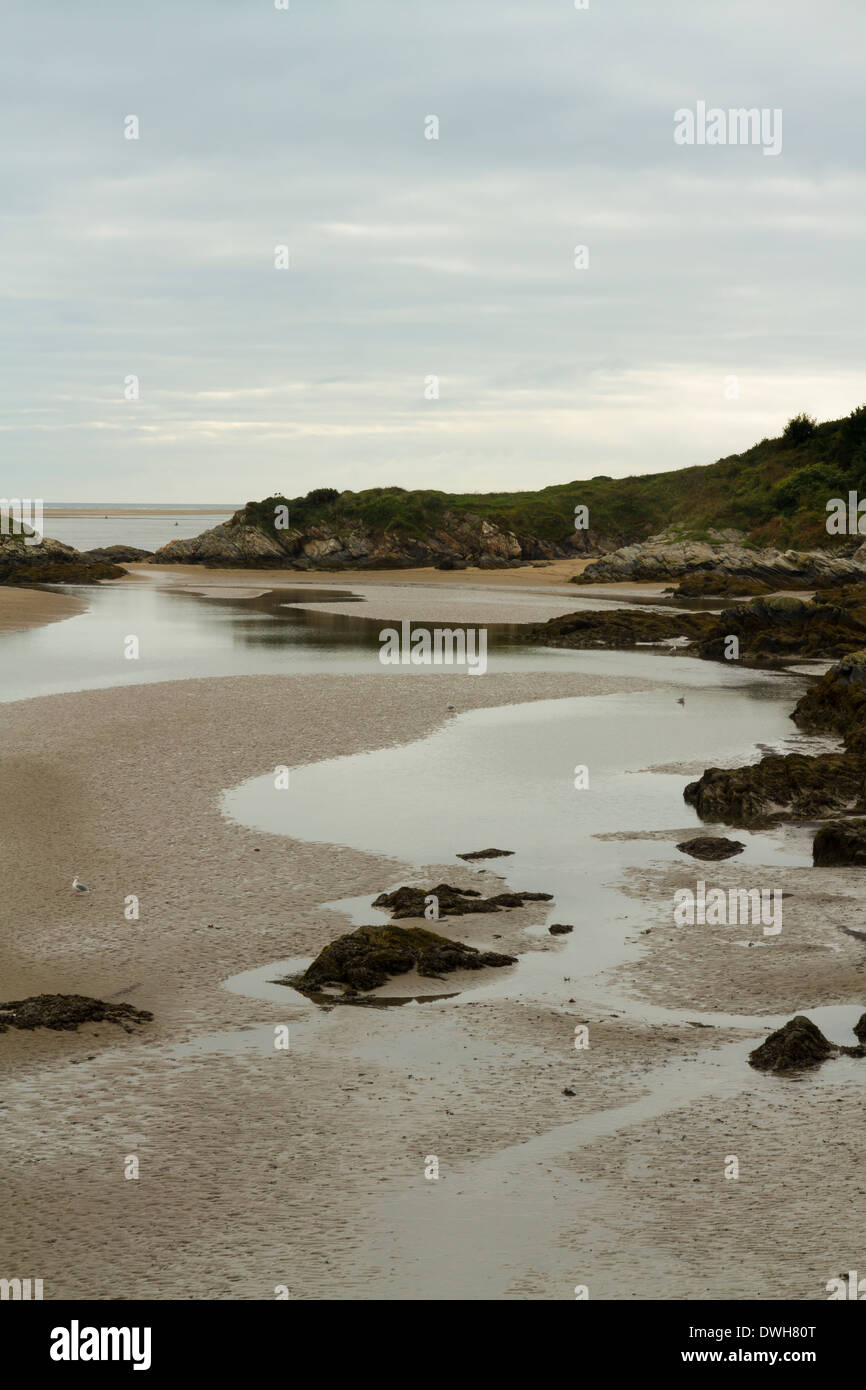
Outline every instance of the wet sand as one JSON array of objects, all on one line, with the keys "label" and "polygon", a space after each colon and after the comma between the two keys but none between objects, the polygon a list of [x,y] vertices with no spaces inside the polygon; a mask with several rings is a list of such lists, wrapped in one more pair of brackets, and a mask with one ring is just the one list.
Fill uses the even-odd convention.
[{"label": "wet sand", "polygon": [[63,620],[86,611],[88,605],[76,596],[51,591],[0,585],[0,634],[25,630]]},{"label": "wet sand", "polygon": [[[582,572],[591,559],[567,559],[510,568],[485,570],[473,569],[446,571],[427,566],[411,569],[338,570],[332,569],[310,570],[227,568],[212,569],[201,565],[167,564],[129,564],[130,573],[158,574],[179,584],[206,585],[224,584],[245,586],[251,584],[265,588],[300,585],[350,587],[354,582],[369,585],[393,585],[434,584],[443,588],[472,586],[518,588],[532,586],[568,585],[573,576]],[[649,585],[660,590],[664,585]]]},{"label": "wet sand", "polygon": [[[781,1013],[858,996],[864,948],[835,924],[859,925],[856,871],[785,870],[785,930],[773,946],[738,947],[724,931],[672,928],[672,886],[700,877],[748,886],[756,871],[732,862],[649,873],[629,887],[640,902],[641,961],[618,970],[610,988],[635,1000],[633,1016],[581,1000],[579,981],[563,979],[560,1002],[454,1000],[383,1010],[343,1007],[324,1013],[299,996],[262,1000],[222,988],[227,978],[272,962],[311,955],[349,923],[322,902],[378,892],[405,878],[407,866],[365,853],[269,836],[226,821],[217,810],[220,790],[258,772],[417,739],[439,726],[448,699],[472,706],[652,688],[653,682],[572,675],[489,675],[482,683],[444,675],[239,677],[49,696],[5,706],[1,743],[5,782],[17,795],[0,801],[0,832],[5,849],[2,999],[55,990],[127,1001],[156,1015],[135,1037],[103,1023],[69,1034],[0,1034],[5,1187],[4,1264],[45,1279],[45,1298],[271,1298],[280,1283],[297,1299],[570,1298],[582,1282],[594,1298],[825,1298],[824,1281],[858,1262],[863,1193],[856,1154],[866,1067],[844,1058],[801,1083],[755,1074],[744,1057],[764,1034],[762,1021],[689,1027],[690,1012]],[[463,917],[441,927],[474,945],[512,951],[533,914],[531,908],[490,918]],[[448,880],[487,891],[497,883],[494,863],[448,870]],[[274,1050],[274,1025],[290,1025],[290,1051]],[[574,1051],[574,1024],[590,1025],[590,1049]],[[76,869],[93,890],[78,899],[68,886]],[[739,1155],[741,1179],[724,1179],[726,1155]],[[656,1005],[687,1011],[671,1023],[652,1016]],[[127,895],[140,898],[140,920],[124,919]],[[440,1181],[423,1176],[429,1154],[439,1157]],[[556,952],[555,940],[532,938],[524,948]],[[140,1179],[123,1178],[128,1155],[138,1156]]]}]

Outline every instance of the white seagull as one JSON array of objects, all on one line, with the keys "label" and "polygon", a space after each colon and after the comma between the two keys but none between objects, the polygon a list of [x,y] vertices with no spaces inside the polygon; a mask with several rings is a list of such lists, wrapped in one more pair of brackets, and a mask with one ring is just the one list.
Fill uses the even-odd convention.
[{"label": "white seagull", "polygon": [[80,882],[79,875],[76,871],[72,884],[73,891],[80,893],[88,893],[90,890]]}]

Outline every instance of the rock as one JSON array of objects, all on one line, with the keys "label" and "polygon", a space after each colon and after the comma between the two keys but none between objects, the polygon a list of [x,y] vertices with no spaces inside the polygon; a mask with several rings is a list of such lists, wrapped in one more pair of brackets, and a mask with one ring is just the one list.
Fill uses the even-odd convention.
[{"label": "rock", "polygon": [[817,583],[866,581],[866,567],[863,557],[859,559],[833,551],[818,550],[805,552],[754,549],[735,544],[712,545],[702,542],[659,543],[652,541],[627,545],[590,563],[572,582],[584,584],[645,580],[677,579],[697,573],[711,572],[715,575],[753,580],[767,585],[774,589],[811,587]]},{"label": "rock", "polygon": [[862,646],[866,640],[866,610],[852,610],[830,603],[824,598],[806,601],[790,596],[777,595],[755,599],[725,610],[716,618],[716,631],[699,644],[698,654],[705,659],[725,660],[729,637],[736,636],[739,643],[739,659],[755,661],[803,659],[809,657],[839,657]]},{"label": "rock", "polygon": [[[783,820],[836,818],[840,815],[866,815],[866,649],[858,649],[839,660],[797,703],[791,717],[803,731],[835,734],[845,739],[845,752],[811,755],[768,755],[755,764],[733,769],[710,768],[684,789],[684,798],[704,820],[747,826],[764,826]],[[847,852],[838,833],[826,836],[818,845],[818,855],[849,852],[854,841],[846,829]]]},{"label": "rock", "polygon": [[701,819],[744,827],[764,827],[789,819],[817,819],[862,807],[865,813],[866,767],[863,760],[841,753],[810,756],[795,754],[766,756],[757,763],[734,769],[708,768],[698,780],[690,783],[684,789],[684,800],[695,808]]},{"label": "rock", "polygon": [[827,1040],[815,1024],[805,1016],[797,1015],[779,1029],[770,1034],[762,1044],[750,1053],[748,1059],[751,1066],[760,1070],[775,1072],[785,1072],[817,1067],[828,1058],[837,1054],[839,1050]]},{"label": "rock", "polygon": [[476,890],[462,889],[443,883],[429,889],[405,886],[388,893],[380,894],[371,905],[388,910],[394,919],[425,916],[426,899],[432,895],[437,899],[439,916],[449,916],[494,912],[502,908],[522,907],[526,901],[552,901],[552,895],[541,893],[504,893],[485,899]]},{"label": "rock", "polygon": [[292,555],[298,547],[299,538],[292,530],[281,534],[288,538],[282,545],[256,527],[236,522],[234,518],[230,522],[224,523],[193,538],[173,540],[156,551],[148,562],[153,564],[196,563],[214,566],[251,567],[281,567],[289,563]]},{"label": "rock", "polygon": [[46,583],[92,583],[104,579],[124,578],[126,572],[113,563],[92,559],[68,545],[46,537],[37,545],[26,545],[24,536],[4,535],[0,532],[0,585],[32,585]]},{"label": "rock", "polygon": [[106,561],[117,564],[128,562],[144,561],[152,556],[153,552],[126,545],[118,544],[105,547],[100,547],[83,552],[82,555],[88,559]]},{"label": "rock", "polygon": [[745,847],[743,842],[728,839],[721,837],[703,837],[699,836],[676,845],[677,850],[696,858],[703,860],[721,860],[729,858],[742,852]]},{"label": "rock", "polygon": [[46,994],[0,1004],[0,1034],[11,1027],[27,1030],[43,1027],[58,1031],[74,1031],[84,1022],[115,1022],[129,1033],[134,1031],[130,1025],[151,1021],[154,1016],[150,1012],[136,1009],[125,1003],[115,1004],[80,995]]},{"label": "rock", "polygon": [[676,597],[684,598],[701,597],[740,597],[769,593],[771,586],[764,581],[744,576],[731,575],[716,570],[691,572],[681,579],[677,587],[666,591]]},{"label": "rock", "polygon": [[573,932],[573,926],[568,924],[555,923],[550,925],[548,929],[549,933],[554,935],[567,934]]},{"label": "rock", "polygon": [[150,564],[197,563],[216,566],[283,567],[300,569],[405,568],[433,565],[441,569],[462,569],[469,563],[484,568],[507,567],[531,560],[573,555],[575,547],[571,537],[557,545],[530,535],[521,536],[477,514],[444,510],[433,515],[422,531],[415,523],[383,525],[379,531],[341,509],[338,493],[325,514],[318,511],[313,520],[303,499],[287,504],[291,526],[277,531],[274,524],[276,498],[264,503],[249,503],[226,522],[193,538],[169,542],[151,557]]},{"label": "rock", "polygon": [[830,602],[829,591],[810,601],[780,594],[756,598],[718,612],[656,612],[648,608],[593,610],[559,617],[521,630],[522,640],[551,646],[575,648],[604,647],[627,649],[646,643],[671,643],[684,640],[704,659],[730,660],[730,637],[738,638],[738,660],[785,663],[810,657],[841,657],[866,645],[866,602],[853,597],[841,602]]},{"label": "rock", "polygon": [[822,827],[818,831],[813,842],[813,865],[822,867],[843,866],[866,866],[866,825],[862,822],[842,822],[836,821]]},{"label": "rock", "polygon": [[327,988],[342,987],[345,994],[371,991],[386,983],[389,978],[416,969],[421,976],[435,978],[456,970],[474,970],[515,964],[517,958],[494,952],[484,952],[421,928],[404,928],[366,925],[329,943],[301,976],[283,981],[306,995],[318,993]]},{"label": "rock", "polygon": [[494,848],[489,848],[484,850],[471,852],[458,853],[457,857],[467,861],[472,861],[509,856],[513,855],[514,851],[506,851]]},{"label": "rock", "polygon": [[709,638],[715,630],[719,615],[704,613],[658,613],[648,609],[612,609],[581,612],[550,620],[546,623],[525,628],[521,633],[522,640],[554,647],[577,648],[608,647],[617,649],[630,648],[642,644],[671,642],[683,638],[689,641]]},{"label": "rock", "polygon": [[866,1012],[860,1016],[858,1022],[854,1025],[853,1032],[861,1044],[866,1044]]},{"label": "rock", "polygon": [[847,655],[827,672],[798,702],[791,717],[800,729],[811,732],[831,732],[843,736],[849,749],[866,751],[866,649],[858,649]]}]

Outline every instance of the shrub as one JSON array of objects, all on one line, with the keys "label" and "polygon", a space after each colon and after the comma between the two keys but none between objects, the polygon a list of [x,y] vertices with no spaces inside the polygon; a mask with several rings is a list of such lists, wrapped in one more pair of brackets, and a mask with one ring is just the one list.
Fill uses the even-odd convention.
[{"label": "shrub", "polygon": [[801,413],[789,419],[782,436],[785,445],[796,446],[806,442],[816,433],[817,425],[815,418],[805,413]]}]

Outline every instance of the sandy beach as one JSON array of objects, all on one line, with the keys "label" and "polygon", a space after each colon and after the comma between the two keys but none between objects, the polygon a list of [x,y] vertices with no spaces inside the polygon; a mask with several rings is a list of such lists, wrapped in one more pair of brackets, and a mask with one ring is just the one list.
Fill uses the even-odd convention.
[{"label": "sandy beach", "polygon": [[[847,1059],[798,1084],[753,1073],[744,1056],[768,1027],[658,1021],[654,1008],[778,1014],[855,997],[863,982],[861,945],[837,927],[859,922],[855,871],[821,871],[819,913],[812,870],[787,871],[785,948],[736,946],[725,933],[678,933],[670,924],[670,875],[633,885],[641,963],[612,978],[611,990],[636,1002],[634,1015],[581,1001],[579,980],[565,980],[556,1006],[459,998],[412,1008],[320,1010],[300,996],[256,999],[223,982],[271,963],[312,955],[348,925],[326,902],[375,892],[402,880],[408,867],[374,855],[264,834],[229,822],[219,812],[220,791],[254,774],[418,739],[440,726],[449,698],[465,708],[658,688],[655,682],[583,675],[492,675],[481,681],[440,674],[403,680],[374,676],[235,677],[48,696],[5,706],[0,748],[14,797],[0,803],[7,863],[3,999],[49,992],[82,993],[151,1010],[155,1021],[129,1037],[112,1025],[84,1025],[78,1033],[8,1032],[0,1037],[7,1212],[2,1240],[7,1265],[40,1273],[49,1298],[272,1298],[279,1283],[300,1299],[439,1298],[573,1299],[575,1284],[589,1284],[592,1298],[824,1298],[824,1280],[855,1265],[863,1191],[853,1139],[862,1106],[862,1073]],[[526,937],[530,907],[511,914],[442,923],[439,929],[483,948],[558,951],[556,939]],[[494,892],[500,881],[490,868],[429,866],[432,876]],[[86,868],[91,894],[77,899],[68,888],[73,870]],[[575,1023],[591,1027],[590,1050],[574,1052]],[[742,1180],[724,1180],[726,1155],[740,1155]],[[290,1051],[274,1050],[276,1024],[290,1025]],[[727,863],[723,882],[747,882],[749,868]],[[426,1155],[439,1156],[441,1181],[424,1180]],[[127,895],[140,898],[140,920],[124,919]],[[140,1179],[124,1180],[127,1156],[139,1158]],[[735,1048],[737,1067],[720,1065]]]}]

